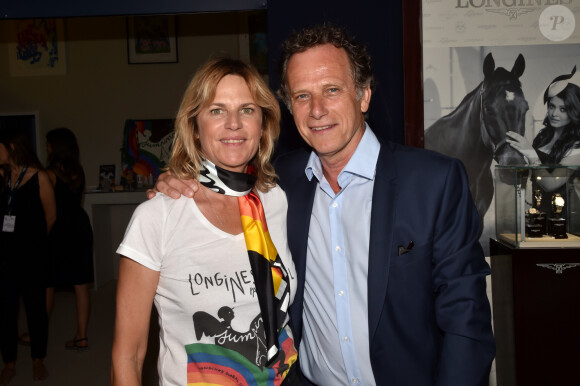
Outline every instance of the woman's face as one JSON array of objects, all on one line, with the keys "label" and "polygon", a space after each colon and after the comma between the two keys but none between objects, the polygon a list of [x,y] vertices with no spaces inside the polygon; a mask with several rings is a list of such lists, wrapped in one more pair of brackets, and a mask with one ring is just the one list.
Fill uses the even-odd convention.
[{"label": "woman's face", "polygon": [[563,127],[570,123],[571,120],[568,114],[567,109],[565,105],[563,100],[556,96],[554,96],[549,100],[548,105],[548,118],[551,126],[555,128]]},{"label": "woman's face", "polygon": [[216,93],[214,99],[208,106],[202,109],[197,117],[198,135],[203,155],[217,166],[231,171],[244,172],[249,162],[254,156],[258,148],[261,135],[262,117],[261,108],[256,104],[244,79],[237,75],[227,75],[217,84]]}]

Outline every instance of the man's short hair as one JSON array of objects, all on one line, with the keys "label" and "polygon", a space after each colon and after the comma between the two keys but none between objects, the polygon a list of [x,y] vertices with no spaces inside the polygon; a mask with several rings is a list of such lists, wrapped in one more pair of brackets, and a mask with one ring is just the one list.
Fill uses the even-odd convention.
[{"label": "man's short hair", "polygon": [[307,27],[297,32],[292,33],[282,44],[282,52],[280,62],[280,70],[281,76],[278,94],[285,104],[290,108],[290,91],[288,87],[287,72],[288,63],[291,57],[295,54],[303,52],[309,49],[320,45],[331,44],[338,48],[344,49],[347,55],[350,64],[352,77],[355,84],[358,96],[361,97],[364,90],[367,86],[374,88],[374,79],[371,67],[371,57],[367,51],[365,46],[356,41],[345,29],[326,23],[324,24]]}]

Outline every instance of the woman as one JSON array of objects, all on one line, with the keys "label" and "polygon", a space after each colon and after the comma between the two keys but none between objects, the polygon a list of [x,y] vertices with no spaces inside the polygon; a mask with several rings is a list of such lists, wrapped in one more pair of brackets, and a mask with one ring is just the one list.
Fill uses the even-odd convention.
[{"label": "woman", "polygon": [[295,272],[286,240],[286,196],[275,183],[275,174],[269,160],[278,134],[280,113],[277,101],[257,72],[242,62],[230,59],[217,59],[206,63],[196,74],[187,88],[176,118],[175,135],[169,169],[179,177],[198,178],[202,185],[193,200],[185,197],[175,200],[160,194],[139,206],[134,214],[118,253],[122,255],[119,272],[115,334],[113,349],[112,385],[139,385],[146,348],[152,301],[158,309],[161,334],[158,367],[161,385],[183,385],[191,383],[236,384],[291,384],[296,381],[292,370],[297,356],[288,322],[287,310],[295,287]]},{"label": "woman", "polygon": [[90,309],[89,283],[93,283],[93,235],[89,219],[81,204],[85,188],[85,178],[84,171],[80,163],[79,147],[74,133],[66,128],[57,128],[46,133],[48,160],[47,172],[55,192],[57,213],[57,220],[49,238],[50,242],[51,262],[50,272],[51,278],[47,292],[47,307],[50,315],[54,301],[54,287],[64,287],[73,286],[76,300],[77,329],[73,338],[65,343],[65,348],[73,350],[83,351],[89,349],[87,333]]},{"label": "woman", "polygon": [[[552,81],[544,93],[544,102],[549,106],[543,123],[544,127],[534,139],[532,144],[524,137],[512,131],[507,133],[508,137],[507,142],[515,149],[525,156],[531,165],[580,165],[580,74],[576,74],[576,66],[570,74],[559,76]],[[556,190],[566,183],[566,178],[553,178],[556,172],[552,169],[536,170],[536,175],[544,177],[538,182],[544,190],[551,192]]]},{"label": "woman", "polygon": [[49,376],[43,362],[47,350],[48,322],[46,302],[47,235],[56,219],[56,213],[54,193],[47,174],[43,170],[28,138],[19,130],[5,129],[0,131],[0,164],[5,165],[1,172],[6,183],[2,188],[0,195],[0,214],[3,222],[0,234],[0,346],[5,366],[0,376],[0,385],[7,385],[14,375],[17,356],[18,328],[18,310],[21,297],[25,307],[30,338],[31,354],[33,361],[33,380],[43,380]]},{"label": "woman", "polygon": [[[544,127],[538,134],[531,145],[527,139],[513,132],[508,132],[507,142],[526,157],[530,165],[580,165],[580,76],[576,72],[575,66],[570,74],[562,75],[555,78],[546,89],[544,95],[544,103],[548,105],[547,113],[543,123]],[[535,225],[542,229],[541,233],[545,233],[556,238],[567,238],[567,228],[566,221],[568,210],[565,209],[569,195],[566,188],[566,183],[570,181],[577,185],[578,177],[578,171],[568,174],[564,174],[562,169],[551,167],[547,168],[537,168],[533,170],[529,204],[541,218],[548,217]]]}]

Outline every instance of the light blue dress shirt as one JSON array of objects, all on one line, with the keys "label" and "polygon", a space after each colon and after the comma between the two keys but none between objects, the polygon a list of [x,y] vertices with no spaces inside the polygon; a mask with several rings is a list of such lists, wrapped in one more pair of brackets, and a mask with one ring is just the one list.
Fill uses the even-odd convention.
[{"label": "light blue dress shirt", "polygon": [[305,171],[309,180],[316,178],[318,182],[309,229],[304,298],[303,333],[299,351],[301,369],[306,377],[317,384],[326,385],[375,385],[370,359],[369,348],[367,293],[367,280],[371,211],[375,172],[380,146],[376,137],[366,124],[366,130],[355,152],[337,178],[341,189],[336,195],[323,175],[321,162],[316,154],[312,152]]}]

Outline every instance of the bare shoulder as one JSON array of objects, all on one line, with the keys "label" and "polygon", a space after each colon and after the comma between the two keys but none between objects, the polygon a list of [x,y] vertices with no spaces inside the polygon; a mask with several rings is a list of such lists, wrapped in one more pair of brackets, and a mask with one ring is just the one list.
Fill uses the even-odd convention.
[{"label": "bare shoulder", "polygon": [[52,184],[48,174],[47,171],[37,169],[39,184],[41,187],[49,183],[52,188]]}]

